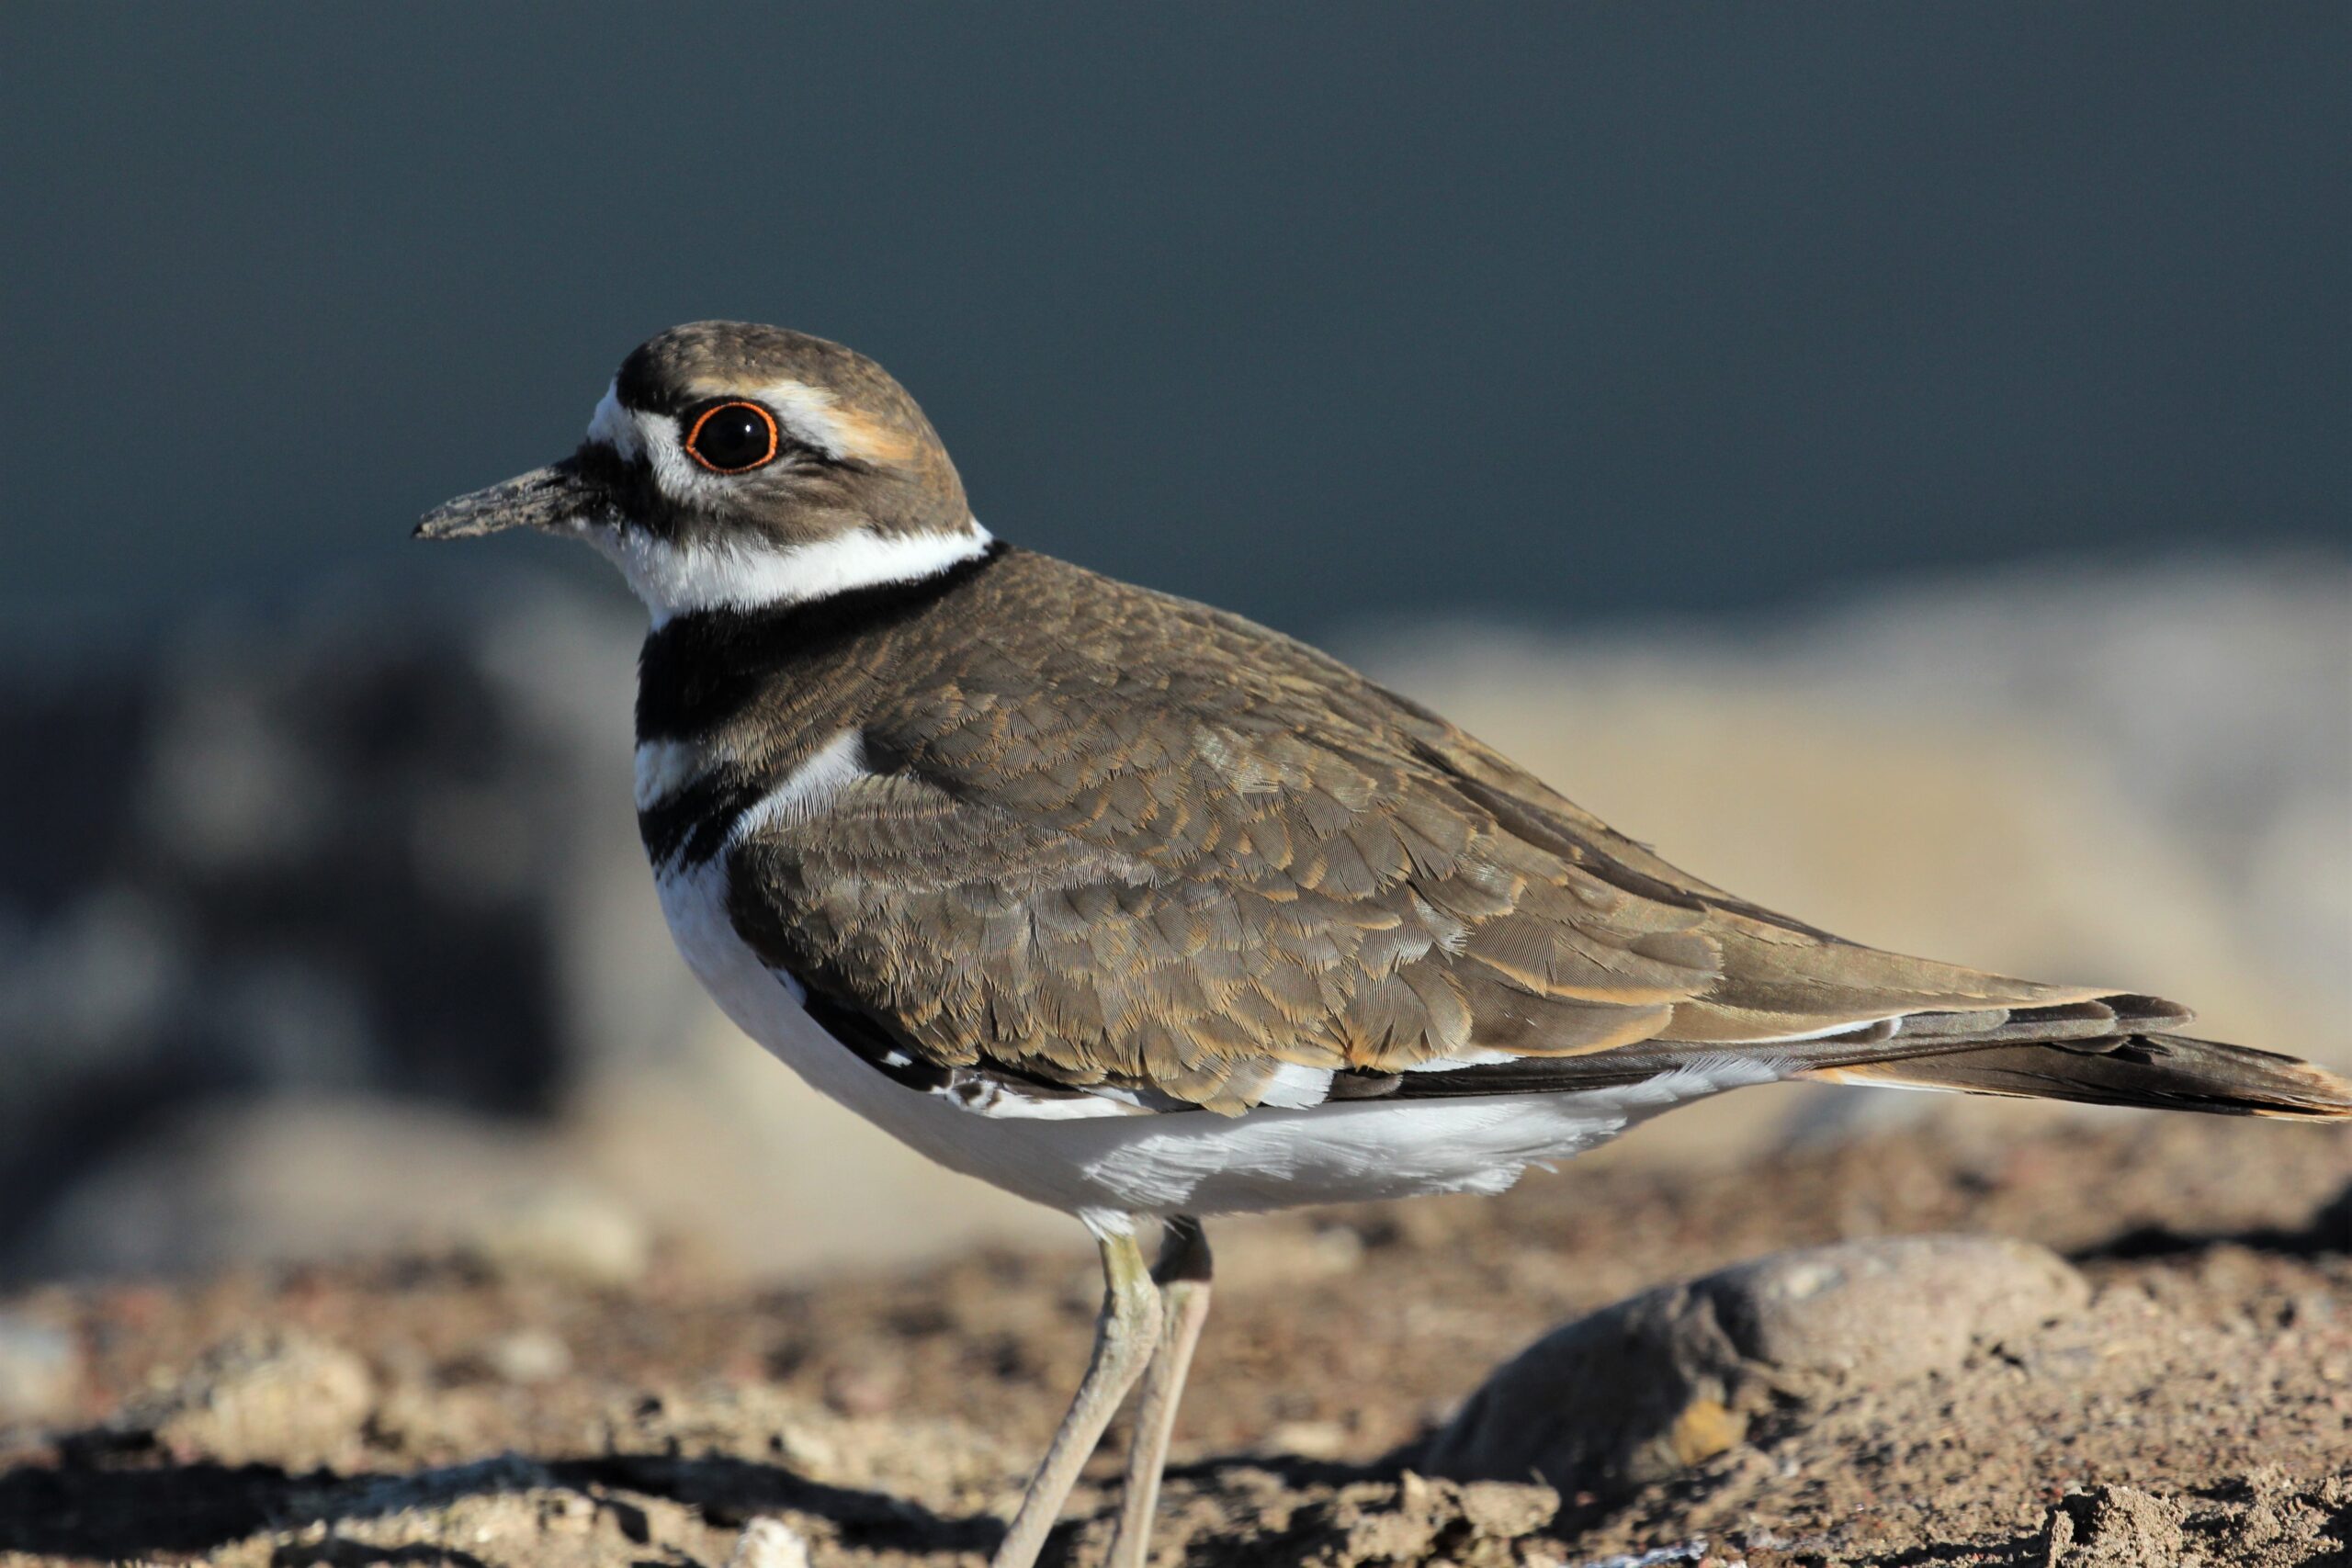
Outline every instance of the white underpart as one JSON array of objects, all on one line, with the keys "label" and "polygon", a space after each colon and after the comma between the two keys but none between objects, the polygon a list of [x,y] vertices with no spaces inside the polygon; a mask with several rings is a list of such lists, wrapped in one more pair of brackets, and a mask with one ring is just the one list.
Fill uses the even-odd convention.
[{"label": "white underpart", "polygon": [[1238,1118],[1194,1111],[1162,1114],[988,1114],[895,1081],[833,1040],[805,1012],[787,978],[772,970],[737,936],[727,911],[726,858],[670,869],[660,879],[661,900],[682,955],[736,1024],[821,1091],[939,1163],[1105,1228],[1119,1229],[1122,1215],[1263,1212],[1306,1204],[1444,1192],[1497,1192],[1511,1187],[1528,1167],[1571,1157],[1679,1103],[1783,1077],[1783,1064],[1750,1058],[1700,1056],[1679,1069],[1623,1088],[1567,1093],[1340,1102],[1309,1109],[1261,1109]]},{"label": "white underpart", "polygon": [[[846,592],[930,577],[986,552],[994,538],[975,518],[956,532],[887,536],[862,529],[805,546],[766,547],[752,542],[674,544],[594,517],[576,521],[582,536],[616,564],[658,626],[680,614],[714,609],[749,610],[813,601]],[[687,501],[720,493],[729,479],[701,468],[685,453],[677,422],[672,415],[626,409],[609,388],[591,417],[587,439],[609,446],[626,460],[647,462],[660,489],[674,499]],[[767,405],[795,438],[839,457],[848,437],[831,410],[831,395],[796,381],[759,388],[752,396]]]}]

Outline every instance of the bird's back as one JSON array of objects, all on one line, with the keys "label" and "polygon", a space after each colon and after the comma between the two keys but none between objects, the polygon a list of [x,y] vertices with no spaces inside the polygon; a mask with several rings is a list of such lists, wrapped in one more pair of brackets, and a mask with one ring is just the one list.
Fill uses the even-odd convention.
[{"label": "bird's back", "polygon": [[[640,775],[675,784],[642,801],[646,842],[658,863],[726,855],[736,929],[843,1035],[930,1079],[1037,1099],[1097,1094],[1142,1111],[1603,1089],[1724,1056],[1770,1063],[1772,1069],[2002,1091],[2131,1099],[2125,1048],[2156,1064],[2186,1010],[2153,998],[2020,981],[1850,944],[1684,874],[1446,722],[1311,649],[1234,615],[1116,581],[1042,555],[1001,547],[944,576],[776,611],[679,617],[648,640],[639,704]],[[2340,1097],[2331,1080],[2247,1053],[2198,1068],[2218,1106],[2320,1113]]]}]

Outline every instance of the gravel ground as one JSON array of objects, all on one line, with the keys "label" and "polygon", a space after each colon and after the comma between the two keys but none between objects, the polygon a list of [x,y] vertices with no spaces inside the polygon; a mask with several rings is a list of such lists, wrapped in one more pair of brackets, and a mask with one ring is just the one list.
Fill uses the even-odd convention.
[{"label": "gravel ground", "polygon": [[[2352,1559],[2352,1135],[2256,1122],[2098,1116],[2061,1120],[1962,1118],[1718,1168],[1609,1165],[1532,1179],[1505,1198],[1364,1207],[1218,1229],[1219,1294],[1184,1414],[1158,1540],[1160,1565],[1730,1563],[1766,1565],[2308,1563]],[[40,1287],[0,1303],[0,1562],[197,1559],[243,1568],[322,1563],[611,1564],[936,1564],[981,1562],[1085,1356],[1096,1289],[1090,1259],[1065,1252],[981,1251],[924,1272],[751,1292],[672,1248],[620,1281],[539,1240],[529,1248],[227,1273],[196,1281]],[[1960,1363],[1886,1384],[1858,1381],[1765,1402],[1678,1472],[1637,1485],[1445,1481],[1419,1472],[1423,1444],[1488,1372],[1551,1327],[1645,1288],[1798,1245],[1951,1230],[2023,1237],[2064,1253],[2087,1285],[2051,1324],[1975,1346]],[[1097,1562],[1114,1503],[1115,1432],[1048,1561]]]}]

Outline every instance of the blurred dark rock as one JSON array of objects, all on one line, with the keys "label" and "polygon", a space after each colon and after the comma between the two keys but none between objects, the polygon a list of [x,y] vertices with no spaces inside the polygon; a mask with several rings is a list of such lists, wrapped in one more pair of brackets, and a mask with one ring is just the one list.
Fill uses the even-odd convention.
[{"label": "blurred dark rock", "polygon": [[185,1273],[230,1258],[325,1258],[390,1243],[464,1256],[514,1273],[526,1257],[545,1259],[535,1267],[592,1279],[628,1273],[645,1248],[641,1224],[540,1130],[413,1100],[322,1099],[289,1091],[198,1105],[86,1167],[17,1236],[10,1260],[29,1276]]},{"label": "blurred dark rock", "polygon": [[2313,1219],[2310,1227],[2311,1240],[2314,1246],[2329,1250],[2352,1253],[2352,1186],[2346,1186],[2324,1205]]},{"label": "blurred dark rock", "polygon": [[1855,1241],[1784,1252],[1635,1296],[1556,1329],[1494,1373],[1454,1420],[1432,1438],[1419,1462],[1429,1472],[1467,1480],[1542,1478],[1564,1489],[1599,1490],[1657,1480],[1740,1445],[1753,1422],[1771,1409],[1820,1403],[1850,1389],[1877,1388],[1959,1366],[1978,1346],[2018,1340],[2087,1302],[2088,1289],[2076,1272],[2046,1248],[2002,1238],[1945,1235]]},{"label": "blurred dark rock", "polygon": [[0,772],[0,807],[40,830],[0,836],[0,1275],[56,1195],[125,1146],[143,1145],[205,1102],[285,1095],[375,1097],[509,1117],[547,1113],[591,1060],[656,1048],[688,984],[669,956],[629,826],[631,658],[642,627],[622,606],[532,579],[453,593],[324,594],[285,615],[210,621],[87,658],[19,657],[0,686],[0,748],[28,764]]}]

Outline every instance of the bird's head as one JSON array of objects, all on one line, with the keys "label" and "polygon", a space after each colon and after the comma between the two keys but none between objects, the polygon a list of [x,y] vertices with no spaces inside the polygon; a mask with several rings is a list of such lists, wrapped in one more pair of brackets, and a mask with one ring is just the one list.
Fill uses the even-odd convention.
[{"label": "bird's head", "polygon": [[646,342],[626,358],[571,457],[438,506],[417,525],[421,538],[463,538],[522,525],[582,537],[614,559],[659,622],[692,610],[763,608],[931,574],[987,550],[990,537],[971,516],[956,468],[918,405],[888,374],[855,351],[797,332],[752,323],[708,321],[675,327]]}]

